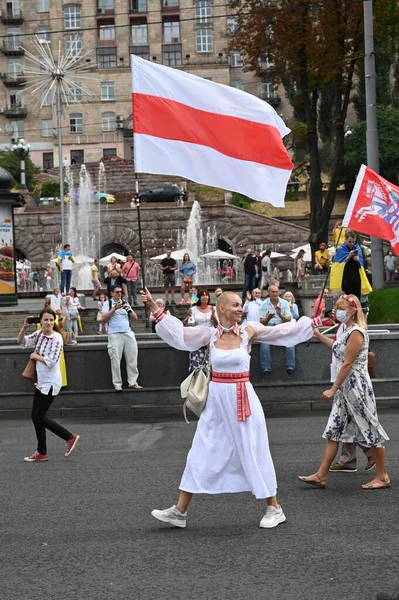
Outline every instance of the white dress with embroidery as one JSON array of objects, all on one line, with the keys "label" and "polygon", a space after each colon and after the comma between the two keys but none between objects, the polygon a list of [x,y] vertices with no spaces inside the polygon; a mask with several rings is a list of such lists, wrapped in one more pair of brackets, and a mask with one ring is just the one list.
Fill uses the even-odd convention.
[{"label": "white dress with embroidery", "polygon": [[[237,420],[237,398],[236,385],[231,383],[217,383],[211,381],[206,407],[200,417],[179,488],[188,492],[213,494],[251,491],[258,500],[276,495],[277,484],[273,462],[270,454],[266,424],[262,406],[250,382],[245,383],[249,399],[251,414],[243,423]],[[179,320],[171,316],[167,316],[156,325],[157,334],[170,345],[180,350],[192,351],[209,343],[212,368],[213,372],[230,373],[242,373],[250,370],[250,355],[247,350],[248,338],[246,327],[250,326],[255,330],[258,340],[276,345],[291,346],[309,339],[313,336],[311,320],[305,317],[294,323],[285,323],[271,328],[255,322],[247,323],[240,328],[241,342],[239,348],[232,350],[223,350],[215,347],[216,329],[207,327],[184,328]]]}]

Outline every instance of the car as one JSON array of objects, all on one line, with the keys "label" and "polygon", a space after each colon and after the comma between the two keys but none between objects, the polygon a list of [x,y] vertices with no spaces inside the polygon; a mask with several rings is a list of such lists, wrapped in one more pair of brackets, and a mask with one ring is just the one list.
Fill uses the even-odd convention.
[{"label": "car", "polygon": [[181,200],[185,200],[187,195],[185,190],[181,187],[177,185],[171,185],[167,186],[163,186],[143,191],[139,193],[139,199],[140,203],[152,202],[164,202],[173,201],[178,202]]},{"label": "car", "polygon": [[[116,200],[114,196],[105,192],[101,192],[92,190],[92,196],[90,200],[90,204],[112,204],[116,202]],[[76,205],[79,203],[78,189],[72,189],[66,194],[64,198],[65,202],[69,202],[70,197]]]}]

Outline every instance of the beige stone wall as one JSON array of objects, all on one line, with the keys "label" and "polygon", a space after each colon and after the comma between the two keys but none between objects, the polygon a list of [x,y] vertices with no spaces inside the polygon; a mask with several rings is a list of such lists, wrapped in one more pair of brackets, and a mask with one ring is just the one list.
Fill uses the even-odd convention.
[{"label": "beige stone wall", "polygon": [[[182,63],[181,68],[198,76],[210,78],[214,81],[228,85],[235,81],[242,81],[245,91],[258,96],[261,90],[259,78],[250,73],[244,73],[241,67],[232,67],[225,50],[228,43],[227,32],[227,19],[231,11],[229,4],[217,3],[211,4],[211,21],[197,24],[195,3],[191,0],[181,0],[178,9],[162,9],[162,0],[147,0],[147,13],[131,14],[129,8],[134,0],[114,0],[114,15],[98,15],[98,7],[102,0],[74,0],[73,4],[81,6],[81,29],[64,30],[64,7],[73,3],[68,0],[50,0],[50,12],[37,12],[37,0],[18,0],[24,21],[20,24],[5,24],[0,20],[0,36],[6,36],[10,29],[20,28],[22,45],[32,51],[31,41],[41,25],[51,27],[51,48],[54,54],[58,53],[58,46],[65,53],[65,39],[68,34],[80,33],[82,37],[84,60],[88,67],[87,79],[82,77],[81,82],[89,88],[93,95],[83,100],[83,108],[72,103],[68,106],[64,105],[62,122],[64,143],[63,156],[70,158],[70,150],[84,150],[84,162],[100,160],[104,148],[116,148],[118,156],[128,157],[130,143],[126,144],[122,128],[112,132],[102,132],[102,112],[112,112],[123,119],[123,125],[128,131],[131,121],[131,81],[129,51],[131,44],[131,24],[135,18],[147,19],[149,59],[162,64],[163,32],[163,21],[172,18],[179,19]],[[23,90],[21,99],[28,112],[27,117],[18,119],[24,123],[23,137],[33,146],[32,158],[38,166],[43,167],[43,152],[54,152],[54,166],[58,160],[55,107],[39,107],[39,101]],[[106,43],[99,40],[99,25],[111,22],[115,23],[116,39],[109,44],[116,48],[116,68],[96,69],[96,51]],[[212,31],[213,44],[211,52],[196,52],[196,29],[209,27]],[[9,143],[13,134],[6,130],[16,118],[7,118],[0,112],[0,148]],[[22,68],[30,64],[25,57],[5,56],[0,37],[0,73],[9,73],[9,59],[21,58]],[[71,133],[69,120],[72,113],[83,113],[83,132],[79,134]],[[115,82],[115,99],[107,101],[101,99],[101,81]],[[0,110],[10,103],[10,90],[0,81]],[[54,130],[47,136],[42,136],[42,120],[50,120]],[[277,112],[289,112],[289,106],[283,101]],[[33,82],[28,79],[26,86]]]}]

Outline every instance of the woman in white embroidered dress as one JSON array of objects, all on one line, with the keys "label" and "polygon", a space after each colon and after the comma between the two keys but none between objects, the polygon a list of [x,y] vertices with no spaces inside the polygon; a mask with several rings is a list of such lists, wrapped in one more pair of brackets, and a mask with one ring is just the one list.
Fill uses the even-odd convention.
[{"label": "woman in white embroidered dress", "polygon": [[18,336],[17,342],[25,347],[34,347],[34,351],[29,357],[36,362],[37,381],[32,408],[32,419],[35,429],[37,440],[37,450],[33,455],[23,458],[27,462],[34,462],[47,461],[48,457],[46,441],[46,429],[63,439],[67,442],[66,458],[75,447],[79,437],[47,417],[47,413],[55,397],[61,389],[62,381],[60,366],[60,359],[64,341],[55,324],[56,313],[50,308],[44,308],[40,314],[40,320],[41,329],[29,335],[25,335],[30,324],[28,320],[32,317],[26,317]]},{"label": "woman in white embroidered dress", "polygon": [[194,493],[216,494],[250,491],[259,499],[267,499],[267,509],[259,527],[271,528],[287,520],[276,498],[277,483],[272,459],[270,453],[265,418],[261,404],[249,380],[250,356],[249,352],[251,344],[257,340],[281,346],[291,346],[309,339],[313,336],[312,321],[305,317],[294,323],[288,323],[273,327],[267,327],[255,322],[246,322],[243,327],[238,325],[242,318],[242,302],[239,296],[231,292],[225,292],[218,298],[217,307],[220,323],[218,328],[203,327],[185,328],[179,320],[158,310],[147,288],[142,297],[157,318],[156,330],[158,335],[171,346],[180,350],[192,351],[209,344],[212,369],[212,375],[206,407],[200,417],[180,486],[180,494],[177,504],[168,509],[151,511],[153,516],[162,521],[178,527],[186,527],[186,511]]}]

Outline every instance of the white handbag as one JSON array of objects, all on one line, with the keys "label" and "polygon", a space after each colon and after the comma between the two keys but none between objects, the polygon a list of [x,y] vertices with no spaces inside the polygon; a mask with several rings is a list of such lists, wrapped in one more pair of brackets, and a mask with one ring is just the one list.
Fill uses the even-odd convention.
[{"label": "white handbag", "polygon": [[186,423],[189,424],[186,412],[188,407],[198,418],[205,408],[208,395],[209,385],[211,373],[211,369],[206,369],[203,365],[193,370],[185,380],[181,384],[180,388],[181,392],[181,396],[185,401],[183,405],[183,413]]}]

